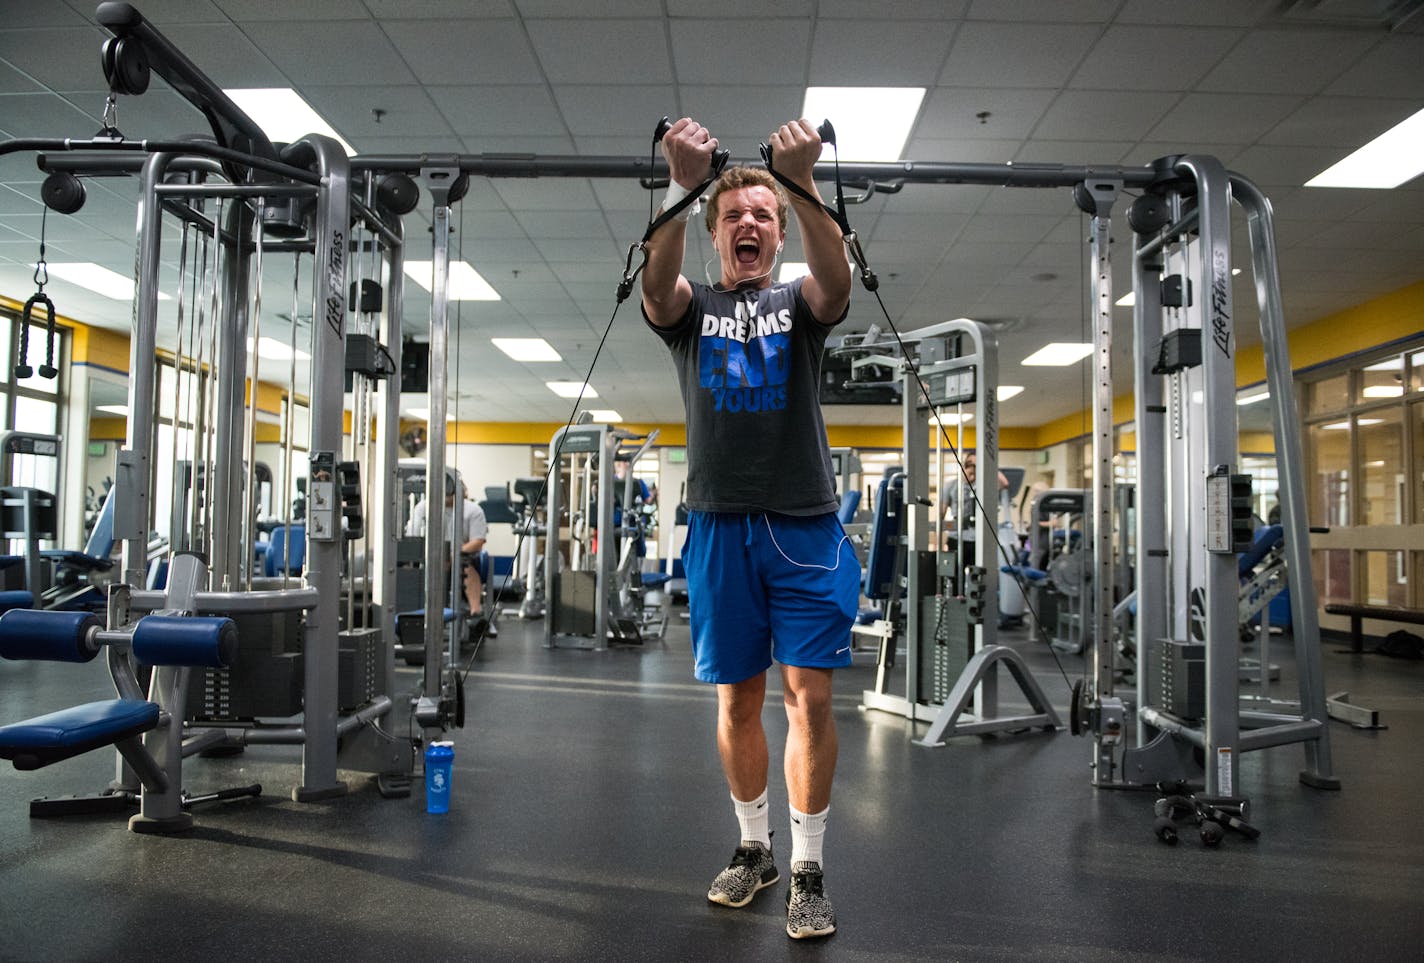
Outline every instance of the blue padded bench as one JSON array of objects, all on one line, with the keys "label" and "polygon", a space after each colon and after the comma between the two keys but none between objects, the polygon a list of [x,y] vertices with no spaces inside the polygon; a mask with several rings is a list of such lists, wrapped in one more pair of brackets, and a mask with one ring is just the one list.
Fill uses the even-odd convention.
[{"label": "blue padded bench", "polygon": [[11,590],[9,591],[0,591],[0,614],[15,609],[28,609],[34,607],[34,598],[31,592],[23,590]]},{"label": "blue padded bench", "polygon": [[[898,571],[896,565],[900,549],[899,543],[904,530],[903,514],[905,474],[897,472],[882,479],[878,487],[862,589],[864,596],[875,604],[904,597],[905,588],[894,584],[902,573]],[[884,616],[884,609],[874,607],[861,611],[857,618],[857,624],[868,624]]]},{"label": "blue padded bench", "polygon": [[116,699],[87,703],[0,727],[0,758],[11,760],[17,770],[32,770],[140,735],[157,727],[161,710],[155,702]]},{"label": "blue padded bench", "polygon": [[[11,760],[17,769],[34,770],[100,747],[122,743],[156,727],[161,716],[158,703],[123,698],[87,703],[0,727],[0,758]],[[225,667],[236,653],[237,633],[233,620],[221,617],[147,616],[138,623],[132,636],[132,652],[139,663],[157,666],[191,665]],[[91,613],[13,609],[0,616],[0,657],[12,660],[36,660],[87,663],[96,656],[101,646],[95,636],[103,624]]]}]

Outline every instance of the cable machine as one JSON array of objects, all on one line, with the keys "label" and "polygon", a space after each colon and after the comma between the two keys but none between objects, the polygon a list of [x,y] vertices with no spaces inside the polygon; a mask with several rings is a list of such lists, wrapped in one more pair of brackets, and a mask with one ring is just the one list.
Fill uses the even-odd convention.
[{"label": "cable machine", "polygon": [[[862,693],[862,708],[880,710],[932,724],[920,744],[935,747],[951,736],[1060,726],[1058,716],[1016,650],[997,644],[999,543],[997,341],[984,325],[968,320],[952,320],[907,333],[902,342],[916,347],[915,359],[886,354],[862,343],[851,368],[901,368],[904,451],[902,510],[894,527],[873,536],[872,553],[896,552],[890,595],[897,599],[902,576],[904,587],[903,614],[879,620],[869,634],[879,637],[875,687]],[[978,504],[974,539],[959,538],[948,552],[940,525],[931,525],[932,491],[944,499],[947,459],[960,460],[947,449],[942,425],[954,414],[959,427],[953,450],[964,453],[964,406],[973,406],[977,471],[972,497]],[[996,667],[1005,665],[1032,707],[1028,714],[1000,715]],[[899,640],[905,644],[904,695],[890,692]],[[954,517],[965,518],[963,485]],[[884,521],[886,506],[879,505],[877,521]],[[943,518],[943,504],[934,508],[936,519]],[[935,483],[931,485],[931,451]]]},{"label": "cable machine", "polygon": [[[1127,706],[1114,689],[1116,647],[1112,630],[1112,511],[1110,350],[1112,337],[1109,217],[1120,183],[1090,182],[1085,207],[1093,216],[1093,286],[1095,358],[1093,542],[1095,581],[1092,690],[1074,692],[1073,729],[1091,733],[1094,742],[1093,785],[1111,787],[1198,778],[1195,756],[1204,762],[1206,796],[1240,799],[1239,765],[1242,752],[1301,742],[1307,763],[1299,779],[1316,788],[1339,788],[1331,766],[1315,594],[1309,560],[1301,450],[1269,204],[1256,187],[1208,156],[1188,155],[1159,161],[1160,180],[1134,202],[1127,218],[1135,233],[1133,264],[1136,420],[1138,461],[1135,535],[1137,676],[1135,746],[1127,747]],[[1250,478],[1237,470],[1238,431],[1235,398],[1235,325],[1231,280],[1230,203],[1234,199],[1246,212],[1279,468],[1284,544],[1291,595],[1299,700],[1293,712],[1242,709],[1238,663],[1240,593],[1237,554],[1251,547]]]}]

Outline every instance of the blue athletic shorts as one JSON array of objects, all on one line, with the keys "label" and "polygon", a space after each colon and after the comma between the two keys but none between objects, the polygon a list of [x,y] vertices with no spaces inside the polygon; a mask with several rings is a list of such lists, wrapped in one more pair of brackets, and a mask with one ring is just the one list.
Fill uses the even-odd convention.
[{"label": "blue athletic shorts", "polygon": [[853,549],[835,513],[806,517],[764,513],[742,514],[692,511],[682,557],[688,578],[690,619],[696,678],[711,683],[737,683],[766,671],[774,661],[793,666],[833,668],[851,665],[851,628],[858,609],[861,570]]}]

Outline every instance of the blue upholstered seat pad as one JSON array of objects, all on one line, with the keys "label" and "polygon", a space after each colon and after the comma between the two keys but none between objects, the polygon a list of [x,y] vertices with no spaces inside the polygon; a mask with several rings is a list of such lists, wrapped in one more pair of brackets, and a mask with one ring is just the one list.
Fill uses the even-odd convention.
[{"label": "blue upholstered seat pad", "polygon": [[79,750],[107,744],[156,727],[159,717],[159,705],[148,701],[115,699],[89,703],[64,709],[17,723],[0,727],[0,758],[11,759],[20,754],[30,754],[45,750]]}]

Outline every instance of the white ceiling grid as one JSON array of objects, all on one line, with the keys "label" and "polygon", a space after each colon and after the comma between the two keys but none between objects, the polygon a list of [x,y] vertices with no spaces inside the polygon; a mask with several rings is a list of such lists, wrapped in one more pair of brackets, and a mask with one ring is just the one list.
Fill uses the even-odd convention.
[{"label": "white ceiling grid", "polygon": [[[1288,323],[1299,325],[1421,279],[1424,262],[1424,185],[1417,180],[1390,192],[1307,190],[1303,181],[1424,105],[1424,15],[1391,32],[1377,22],[1384,0],[1283,3],[1278,0],[726,0],[712,11],[700,0],[148,0],[135,5],[222,87],[293,86],[361,153],[468,152],[646,156],[657,117],[690,114],[708,125],[737,159],[752,159],[772,127],[798,114],[807,84],[928,87],[904,156],[926,162],[1144,164],[1169,153],[1208,152],[1264,187],[1276,210]],[[562,420],[568,409],[542,382],[580,379],[610,313],[627,246],[642,234],[649,197],[632,181],[545,178],[476,181],[455,217],[455,251],[476,265],[504,299],[458,306],[460,417],[475,420]],[[909,185],[897,194],[878,194],[850,210],[894,318],[907,327],[967,314],[1000,323],[1002,382],[1028,386],[1000,412],[1006,426],[1037,425],[1081,407],[1083,368],[1023,370],[1018,361],[1048,340],[1076,340],[1083,332],[1086,223],[1064,191]],[[5,0],[0,25],[0,132],[9,137],[85,137],[98,128],[104,91],[93,2]],[[634,298],[623,308],[593,377],[598,407],[616,408],[630,421],[676,421],[680,401],[664,347],[643,327]],[[93,182],[81,213],[47,220],[51,260],[95,260],[125,275],[133,269],[134,183]],[[0,158],[0,292],[24,300],[41,223],[37,172],[31,155]],[[121,99],[118,126],[130,137],[168,137],[204,130],[200,115],[158,81],[144,97]],[[102,326],[127,327],[129,307],[56,280],[50,290],[62,312]],[[533,336],[549,339],[565,361],[547,365],[514,362],[490,348],[490,336]],[[1235,290],[1241,344],[1257,342],[1249,265]],[[893,409],[830,408],[831,423],[898,423]],[[417,334],[428,326],[428,294],[408,282],[405,328]],[[430,218],[424,206],[406,220],[410,258],[421,258]],[[1126,202],[1116,215],[1119,293],[1128,287]],[[874,300],[860,292],[843,331],[862,330],[877,317]],[[694,235],[684,270],[699,278],[711,249]],[[793,229],[784,256],[802,258]]]}]

